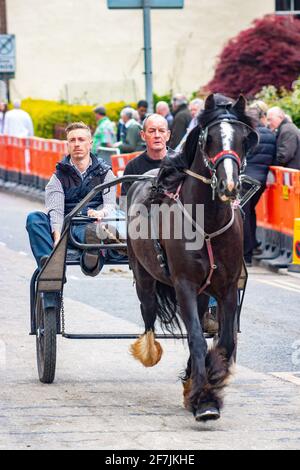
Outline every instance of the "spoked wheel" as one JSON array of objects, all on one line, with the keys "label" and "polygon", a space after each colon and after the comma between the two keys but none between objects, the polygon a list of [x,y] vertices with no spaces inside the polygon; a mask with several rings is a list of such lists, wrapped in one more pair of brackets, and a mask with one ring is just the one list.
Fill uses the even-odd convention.
[{"label": "spoked wheel", "polygon": [[40,294],[37,299],[36,310],[36,338],[37,360],[39,378],[42,383],[49,384],[53,383],[55,377],[56,361],[56,349],[57,345],[56,341],[57,331],[57,318],[56,309],[52,307],[45,310],[43,303],[42,297]]}]

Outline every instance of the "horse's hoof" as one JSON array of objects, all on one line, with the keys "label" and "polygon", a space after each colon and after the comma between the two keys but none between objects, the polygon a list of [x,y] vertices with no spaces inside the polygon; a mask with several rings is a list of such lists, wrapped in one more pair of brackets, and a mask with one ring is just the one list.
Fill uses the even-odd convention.
[{"label": "horse's hoof", "polygon": [[205,422],[209,420],[216,420],[220,418],[220,411],[215,407],[206,407],[208,408],[203,408],[199,410],[196,411],[195,417],[196,421],[201,422]]}]

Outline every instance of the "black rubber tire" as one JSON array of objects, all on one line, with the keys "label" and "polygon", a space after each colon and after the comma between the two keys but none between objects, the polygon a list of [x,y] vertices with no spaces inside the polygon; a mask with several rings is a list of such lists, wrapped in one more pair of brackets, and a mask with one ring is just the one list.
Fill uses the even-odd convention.
[{"label": "black rubber tire", "polygon": [[42,383],[49,384],[54,383],[56,366],[57,332],[57,316],[55,308],[49,308],[45,311],[43,307],[43,303],[40,297],[37,302],[36,313],[36,321],[37,331],[36,338],[37,360],[39,379]]}]

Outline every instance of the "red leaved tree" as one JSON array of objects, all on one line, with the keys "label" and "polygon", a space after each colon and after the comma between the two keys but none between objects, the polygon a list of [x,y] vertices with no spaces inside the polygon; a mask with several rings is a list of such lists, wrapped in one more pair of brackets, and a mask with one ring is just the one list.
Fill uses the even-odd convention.
[{"label": "red leaved tree", "polygon": [[235,98],[241,93],[252,98],[263,86],[273,85],[277,88],[284,87],[289,90],[293,82],[300,74],[300,20],[286,16],[268,15],[262,19],[254,21],[253,26],[243,31],[236,37],[230,40],[225,47],[219,58],[214,77],[205,87],[205,91],[219,92]]}]

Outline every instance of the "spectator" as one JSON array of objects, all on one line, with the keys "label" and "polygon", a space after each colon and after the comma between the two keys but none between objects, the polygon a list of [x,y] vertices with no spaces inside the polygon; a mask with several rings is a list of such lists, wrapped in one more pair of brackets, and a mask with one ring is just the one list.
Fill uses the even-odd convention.
[{"label": "spectator", "polygon": [[[117,125],[117,133],[116,137],[118,142],[121,141],[125,141],[126,134],[126,130],[125,125],[120,114],[120,118]],[[130,107],[129,103],[122,108],[121,113],[124,109],[129,108],[131,108]]]},{"label": "spectator", "polygon": [[[251,266],[253,252],[259,245],[256,236],[256,213],[255,208],[262,194],[265,190],[269,166],[275,163],[276,153],[276,138],[272,131],[265,126],[266,121],[267,109],[266,105],[257,102],[252,104],[248,112],[251,116],[256,124],[256,129],[259,134],[260,140],[258,145],[247,154],[247,165],[245,170],[245,174],[253,178],[261,183],[261,187],[251,199],[244,205],[243,209],[245,214],[244,223],[244,258],[247,266]],[[250,189],[246,185],[245,190]]]},{"label": "spectator", "polygon": [[164,117],[167,121],[169,130],[173,129],[172,128],[173,121],[174,119],[170,111],[170,109],[168,103],[164,101],[159,101],[156,105],[156,113]]},{"label": "spectator", "polygon": [[188,135],[191,131],[193,129],[198,125],[198,116],[204,106],[204,100],[200,99],[201,98],[196,98],[189,103],[189,110],[192,118],[185,134],[178,145],[175,150],[180,151],[185,142]]},{"label": "spectator", "polygon": [[141,151],[145,149],[145,144],[142,139],[140,133],[141,129],[141,125],[133,118],[135,110],[131,108],[127,107],[121,111],[121,117],[125,126],[126,130],[126,134],[125,139],[121,142],[117,142],[112,146],[120,149],[121,153],[129,153],[137,151]]},{"label": "spectator", "polygon": [[192,100],[191,100],[188,107],[191,115],[192,119],[188,127],[187,132],[188,133],[198,125],[198,116],[203,108],[204,108],[204,100],[200,99],[201,98],[196,98]]},{"label": "spectator", "polygon": [[146,118],[148,110],[148,102],[145,100],[140,100],[137,104],[137,110],[139,118],[138,117],[138,122],[142,125],[145,118]]},{"label": "spectator", "polygon": [[[166,155],[167,151],[167,147],[166,145],[170,137],[170,132],[168,129],[168,124],[165,118],[157,114],[152,114],[144,120],[143,130],[141,132],[142,137],[146,144],[146,151],[128,163],[124,172],[124,176],[132,174],[137,175],[143,174],[148,171],[159,168],[162,160]],[[131,184],[132,183],[122,183],[122,196],[126,195]]]},{"label": "spectator", "polygon": [[5,113],[6,115],[7,109],[7,104],[5,102],[1,101],[0,102],[0,135],[4,133]]},{"label": "spectator", "polygon": [[18,99],[13,102],[14,108],[6,113],[5,117],[4,130],[4,134],[11,136],[20,137],[30,137],[34,135],[33,125],[32,120],[29,114],[25,111],[21,109],[21,103]]},{"label": "spectator", "polygon": [[274,107],[268,110],[267,116],[268,124],[270,128],[276,135],[277,150],[276,155],[279,165],[282,166],[293,169],[300,169],[300,130],[291,122],[287,118],[283,110],[278,107]]},{"label": "spectator", "polygon": [[192,117],[188,109],[187,104],[188,102],[185,96],[181,94],[178,94],[173,97],[172,102],[172,106],[174,119],[172,129],[171,139],[170,140],[169,145],[172,149],[176,149],[176,148],[186,133],[188,127],[191,121]]},{"label": "spectator", "polygon": [[94,109],[95,114],[97,123],[97,127],[93,137],[93,142],[92,153],[97,154],[97,150],[100,146],[105,147],[112,147],[116,140],[115,135],[113,124],[110,120],[106,115],[106,111],[104,107],[100,106]]}]

